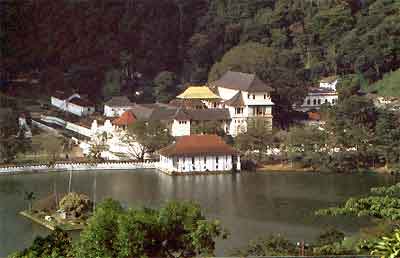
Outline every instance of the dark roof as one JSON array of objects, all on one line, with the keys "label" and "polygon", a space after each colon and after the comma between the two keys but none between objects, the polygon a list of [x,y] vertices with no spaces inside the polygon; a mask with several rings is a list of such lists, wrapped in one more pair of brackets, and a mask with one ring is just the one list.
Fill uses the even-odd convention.
[{"label": "dark roof", "polygon": [[136,117],[137,118],[141,120],[148,120],[150,117],[153,111],[153,108],[149,108],[144,106],[145,105],[138,104],[134,104],[131,109],[128,110],[133,113]]},{"label": "dark roof", "polygon": [[230,118],[229,110],[227,109],[198,109],[196,110],[189,110],[185,111],[191,116],[192,120],[199,121],[214,121],[229,120]]},{"label": "dark roof", "polygon": [[130,106],[134,105],[129,99],[128,97],[124,96],[115,96],[117,97],[113,97],[105,103],[108,106],[121,107]]},{"label": "dark roof", "polygon": [[210,84],[213,86],[238,90],[250,92],[270,92],[275,90],[272,87],[259,79],[257,75],[239,72],[227,71],[220,79],[213,82]]},{"label": "dark roof", "polygon": [[336,93],[336,91],[332,89],[328,88],[320,87],[312,87],[310,88],[309,89],[309,93],[325,94],[330,93],[328,94]]},{"label": "dark roof", "polygon": [[74,98],[68,102],[84,107],[94,107],[94,103],[93,103],[90,101],[86,99],[76,98]]},{"label": "dark roof", "polygon": [[191,120],[191,116],[187,114],[187,112],[181,108],[178,108],[175,113],[173,117],[174,120],[178,120],[182,121],[187,120]]},{"label": "dark roof", "polygon": [[68,99],[67,98],[71,96],[62,91],[57,91],[53,93],[52,96],[62,100]]},{"label": "dark roof", "polygon": [[169,105],[177,107],[183,107],[189,109],[193,109],[206,108],[206,105],[199,99],[189,99],[191,100],[185,99],[174,99],[169,102]]},{"label": "dark roof", "polygon": [[223,102],[223,104],[234,107],[240,107],[245,105],[242,94],[242,92],[240,91],[230,99]]},{"label": "dark roof", "polygon": [[162,156],[169,156],[192,155],[214,155],[218,154],[223,155],[234,155],[239,152],[223,141],[222,138],[216,135],[191,135],[189,136],[183,136],[178,138],[177,142],[170,145],[158,151]]}]

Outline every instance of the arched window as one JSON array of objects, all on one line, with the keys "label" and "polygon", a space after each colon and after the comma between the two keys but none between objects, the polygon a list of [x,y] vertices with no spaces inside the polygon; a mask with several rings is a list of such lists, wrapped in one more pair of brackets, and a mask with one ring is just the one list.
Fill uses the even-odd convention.
[{"label": "arched window", "polygon": [[309,99],[307,99],[307,105],[311,105],[311,100]]},{"label": "arched window", "polygon": [[316,105],[317,103],[315,98],[313,101],[313,105]]},{"label": "arched window", "polygon": [[318,99],[318,105],[321,105],[321,99]]},{"label": "arched window", "polygon": [[326,105],[328,102],[328,100],[326,98],[324,102]]}]

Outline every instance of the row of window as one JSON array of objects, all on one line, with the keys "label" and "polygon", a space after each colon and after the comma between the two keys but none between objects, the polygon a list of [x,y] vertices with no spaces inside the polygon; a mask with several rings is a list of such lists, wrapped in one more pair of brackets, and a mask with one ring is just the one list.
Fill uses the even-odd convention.
[{"label": "row of window", "polygon": [[[248,94],[248,99],[252,99],[250,98],[255,99],[255,94]],[[267,99],[268,95],[266,94],[264,94],[264,99]]]},{"label": "row of window", "polygon": [[187,124],[188,121],[179,121],[179,124]]},{"label": "row of window", "polygon": [[[320,105],[322,104],[322,100],[320,99],[313,99],[312,104],[313,105]],[[336,99],[332,99],[330,103],[327,98],[326,100],[325,98],[324,103],[327,104],[334,104],[336,103]],[[311,99],[307,99],[306,101],[307,105],[311,105]]]}]

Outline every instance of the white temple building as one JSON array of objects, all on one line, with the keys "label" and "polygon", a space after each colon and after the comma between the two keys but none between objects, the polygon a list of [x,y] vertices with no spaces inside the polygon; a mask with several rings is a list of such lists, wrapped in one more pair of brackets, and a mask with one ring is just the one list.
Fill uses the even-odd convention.
[{"label": "white temple building", "polygon": [[229,145],[224,142],[218,135],[191,135],[178,138],[176,142],[158,151],[160,155],[159,168],[161,170],[168,173],[177,172],[183,173],[192,172],[205,172],[230,171],[235,170],[240,171],[240,159],[239,152]]}]

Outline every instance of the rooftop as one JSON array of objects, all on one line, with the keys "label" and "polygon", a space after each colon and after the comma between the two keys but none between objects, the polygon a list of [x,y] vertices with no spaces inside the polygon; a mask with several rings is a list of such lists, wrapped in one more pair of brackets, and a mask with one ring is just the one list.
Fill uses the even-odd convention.
[{"label": "rooftop", "polygon": [[234,95],[231,99],[224,101],[223,104],[234,107],[240,107],[245,106],[245,104],[243,98],[242,93],[240,90],[238,93]]},{"label": "rooftop", "polygon": [[330,76],[322,78],[320,81],[322,83],[332,83],[336,81],[337,79],[338,81],[338,76],[334,75],[335,76]]},{"label": "rooftop", "polygon": [[191,156],[196,155],[218,155],[216,154],[225,155],[234,155],[238,153],[233,147],[225,143],[222,138],[216,135],[191,135],[189,136],[183,136],[179,138],[176,142],[158,151],[162,156],[178,156],[187,155]]},{"label": "rooftop", "polygon": [[177,96],[178,99],[219,99],[220,97],[212,92],[208,87],[204,86],[189,86],[183,93]]},{"label": "rooftop", "polygon": [[105,103],[107,106],[114,107],[121,107],[132,106],[135,104],[131,102],[128,97],[124,96],[116,96],[114,97],[113,97]]},{"label": "rooftop", "polygon": [[253,74],[245,73],[240,72],[228,71],[218,80],[211,83],[212,86],[244,91],[249,92],[271,92],[275,90],[272,87],[259,79],[257,75]]},{"label": "rooftop", "polygon": [[135,116],[132,112],[128,111],[126,111],[118,118],[113,121],[112,120],[112,124],[119,126],[125,126],[133,124],[136,120],[137,120]]},{"label": "rooftop", "polygon": [[93,107],[94,105],[95,104],[90,101],[86,99],[76,98],[74,98],[68,102],[84,107]]}]

